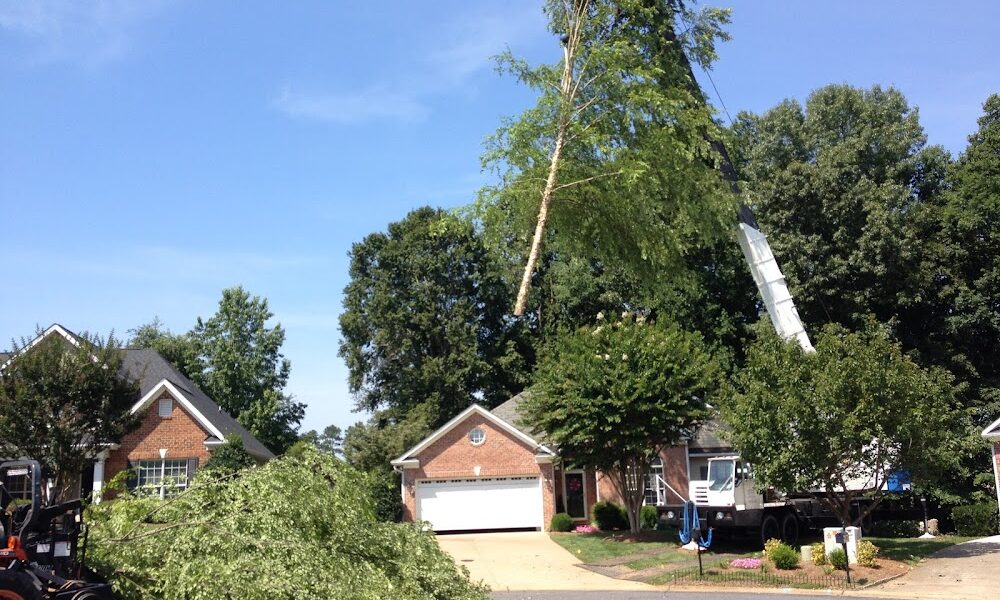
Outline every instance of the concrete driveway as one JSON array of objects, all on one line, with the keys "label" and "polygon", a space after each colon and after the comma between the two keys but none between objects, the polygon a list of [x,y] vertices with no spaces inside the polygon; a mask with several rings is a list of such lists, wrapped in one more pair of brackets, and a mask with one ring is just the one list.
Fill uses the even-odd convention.
[{"label": "concrete driveway", "polygon": [[870,591],[870,595],[887,597],[959,600],[978,600],[1000,597],[1000,536],[993,536],[950,546],[933,554],[906,575]]},{"label": "concrete driveway", "polygon": [[581,562],[549,538],[548,534],[541,532],[518,532],[514,533],[483,533],[442,535],[437,537],[438,544],[455,559],[457,563],[468,567],[473,580],[482,580],[495,591],[560,590],[613,590],[636,591],[656,589],[645,584],[609,578],[580,567]]}]

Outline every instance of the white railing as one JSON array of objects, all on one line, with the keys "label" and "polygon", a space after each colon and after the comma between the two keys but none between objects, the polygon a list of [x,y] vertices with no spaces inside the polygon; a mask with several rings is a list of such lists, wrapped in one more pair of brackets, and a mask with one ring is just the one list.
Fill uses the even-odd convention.
[{"label": "white railing", "polygon": [[669,484],[658,474],[650,474],[648,477],[647,489],[655,492],[655,505],[660,506],[686,502],[687,498]]}]

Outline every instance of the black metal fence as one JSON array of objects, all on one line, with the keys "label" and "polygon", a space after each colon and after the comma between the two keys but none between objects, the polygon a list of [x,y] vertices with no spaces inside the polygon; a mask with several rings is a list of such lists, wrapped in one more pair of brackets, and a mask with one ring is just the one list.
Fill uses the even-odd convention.
[{"label": "black metal fence", "polygon": [[656,579],[653,583],[660,585],[669,584],[700,583],[723,584],[733,583],[741,586],[784,587],[810,589],[851,589],[857,587],[856,583],[848,583],[844,577],[839,575],[821,575],[783,571],[756,569],[745,569],[729,567],[728,563],[721,563],[714,566],[705,566],[703,575],[700,574],[697,566],[680,569],[666,573]]}]

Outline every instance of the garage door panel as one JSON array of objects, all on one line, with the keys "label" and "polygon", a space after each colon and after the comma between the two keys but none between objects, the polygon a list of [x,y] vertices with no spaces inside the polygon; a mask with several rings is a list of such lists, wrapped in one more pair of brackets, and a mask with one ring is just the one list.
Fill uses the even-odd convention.
[{"label": "garage door panel", "polygon": [[417,510],[418,519],[430,522],[435,531],[486,529],[530,528],[542,527],[542,500],[538,477],[520,477],[516,478],[494,478],[467,480],[419,481],[416,486]]}]

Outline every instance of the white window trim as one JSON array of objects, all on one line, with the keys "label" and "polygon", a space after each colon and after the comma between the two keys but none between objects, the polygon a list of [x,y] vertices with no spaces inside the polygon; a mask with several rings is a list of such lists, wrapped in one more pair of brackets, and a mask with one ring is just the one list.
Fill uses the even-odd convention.
[{"label": "white window trim", "polygon": [[562,472],[563,507],[568,515],[568,495],[566,481],[567,474],[580,474],[583,496],[583,501],[584,517],[574,517],[570,515],[572,519],[589,519],[589,500],[587,492],[586,479],[586,473],[584,469],[564,469]]},{"label": "white window trim", "polygon": [[[471,445],[477,447],[481,446],[486,442],[487,436],[485,431],[481,426],[477,426],[469,431],[468,438]],[[473,439],[473,434],[478,431],[482,436],[478,442]]]}]

